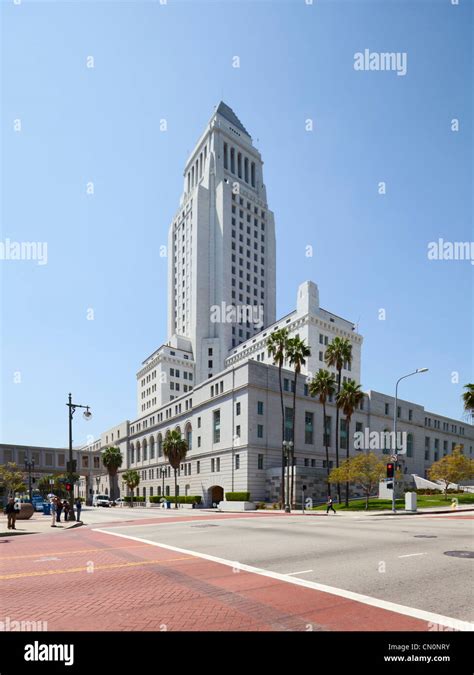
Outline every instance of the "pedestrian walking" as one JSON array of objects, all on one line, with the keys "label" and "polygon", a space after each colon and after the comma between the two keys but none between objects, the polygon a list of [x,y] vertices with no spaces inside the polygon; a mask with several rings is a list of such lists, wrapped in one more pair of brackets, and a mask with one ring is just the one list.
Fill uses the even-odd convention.
[{"label": "pedestrian walking", "polygon": [[63,504],[64,516],[64,520],[65,522],[69,520],[69,516],[70,506],[68,501],[66,500],[64,500]]},{"label": "pedestrian walking", "polygon": [[17,512],[16,505],[13,498],[10,498],[6,507],[5,512],[7,516],[8,525],[8,529],[16,529],[15,523],[16,523]]},{"label": "pedestrian walking", "polygon": [[56,522],[60,523],[60,517],[62,512],[63,506],[61,499],[57,498],[56,507]]},{"label": "pedestrian walking", "polygon": [[56,527],[57,507],[57,498],[53,497],[51,501],[51,508],[52,522],[51,527]]},{"label": "pedestrian walking", "polygon": [[336,512],[333,505],[333,501],[331,496],[329,494],[327,501],[327,507],[326,514],[330,513],[329,512],[329,510],[332,510],[336,515]]},{"label": "pedestrian walking", "polygon": [[80,499],[81,498],[77,498],[75,504],[77,515],[77,519],[80,523],[81,521],[81,515],[82,503]]}]

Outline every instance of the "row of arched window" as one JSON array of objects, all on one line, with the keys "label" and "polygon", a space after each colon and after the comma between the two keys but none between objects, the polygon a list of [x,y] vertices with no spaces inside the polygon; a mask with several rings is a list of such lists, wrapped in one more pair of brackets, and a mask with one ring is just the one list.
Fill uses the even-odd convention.
[{"label": "row of arched window", "polygon": [[[165,434],[159,433],[155,443],[155,438],[152,434],[149,438],[144,438],[131,443],[129,449],[129,465],[163,457],[163,441],[169,433],[169,429]],[[184,437],[188,445],[188,451],[192,451],[192,427],[191,423],[187,423],[184,432]],[[181,429],[178,425],[175,430],[181,433]]]}]

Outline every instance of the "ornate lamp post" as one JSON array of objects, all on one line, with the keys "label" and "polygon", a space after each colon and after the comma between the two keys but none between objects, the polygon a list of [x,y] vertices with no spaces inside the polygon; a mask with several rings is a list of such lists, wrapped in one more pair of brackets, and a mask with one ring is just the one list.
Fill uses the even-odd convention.
[{"label": "ornate lamp post", "polygon": [[29,496],[29,500],[31,504],[32,501],[32,477],[31,475],[34,470],[35,464],[34,459],[28,460],[25,459],[25,470],[28,474]]},{"label": "ornate lamp post", "polygon": [[293,445],[293,441],[283,441],[283,447],[286,459],[286,479],[285,502],[285,512],[290,514],[291,510],[290,482],[290,460],[292,455]]},{"label": "ornate lamp post", "polygon": [[76,461],[73,461],[72,434],[72,423],[74,414],[77,408],[84,408],[85,410],[83,414],[84,419],[88,420],[92,417],[92,413],[90,411],[89,406],[80,405],[72,402],[72,396],[69,392],[67,407],[68,407],[69,427],[69,461],[67,467],[68,478],[71,488],[69,492],[69,500],[70,504],[69,515],[69,520],[75,520],[74,507],[73,500],[74,502],[74,475],[76,472]]}]

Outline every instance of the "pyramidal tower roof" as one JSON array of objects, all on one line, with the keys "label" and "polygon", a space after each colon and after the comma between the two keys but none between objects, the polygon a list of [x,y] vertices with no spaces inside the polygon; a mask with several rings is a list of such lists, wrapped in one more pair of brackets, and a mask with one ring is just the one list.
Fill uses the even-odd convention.
[{"label": "pyramidal tower roof", "polygon": [[218,106],[216,112],[223,116],[224,118],[234,126],[250,137],[250,135],[232,109],[228,105],[221,101]]}]

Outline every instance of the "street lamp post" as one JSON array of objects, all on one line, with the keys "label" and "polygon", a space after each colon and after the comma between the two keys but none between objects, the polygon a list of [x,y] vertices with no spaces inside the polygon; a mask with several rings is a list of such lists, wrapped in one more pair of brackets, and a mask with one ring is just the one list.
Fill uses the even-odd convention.
[{"label": "street lamp post", "polygon": [[283,441],[284,452],[286,459],[286,487],[285,494],[285,512],[290,514],[291,510],[291,497],[289,493],[290,491],[290,459],[292,455],[293,443],[292,441]]},{"label": "street lamp post", "polygon": [[426,368],[419,368],[414,371],[397,379],[395,391],[394,416],[394,443],[395,447],[394,460],[394,472],[392,486],[392,512],[396,513],[395,495],[396,489],[396,474],[398,459],[397,425],[398,413],[398,386],[401,380],[405,379],[416,374],[427,372],[430,369]]},{"label": "street lamp post", "polygon": [[84,408],[85,410],[83,414],[84,419],[89,420],[92,416],[88,406],[81,405],[73,403],[71,393],[69,393],[67,407],[68,407],[69,427],[69,456],[68,469],[69,483],[71,484],[71,488],[69,494],[70,509],[69,510],[69,520],[75,521],[74,506],[73,502],[74,494],[74,481],[75,467],[73,462],[72,433],[72,423],[74,414],[77,408]]},{"label": "street lamp post", "polygon": [[165,487],[164,483],[165,481],[165,471],[164,467],[161,467],[160,470],[161,475],[162,479],[162,497],[164,497]]},{"label": "street lamp post", "polygon": [[34,459],[30,460],[25,460],[25,470],[28,474],[29,496],[29,500],[31,504],[32,501],[32,477],[31,475],[35,465]]}]

